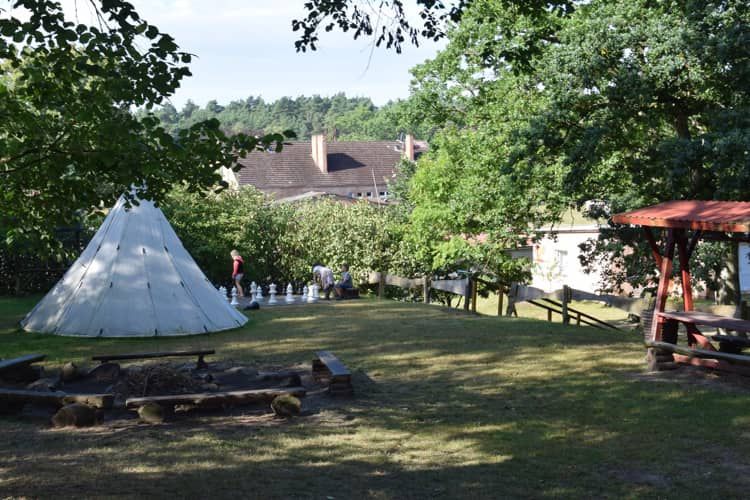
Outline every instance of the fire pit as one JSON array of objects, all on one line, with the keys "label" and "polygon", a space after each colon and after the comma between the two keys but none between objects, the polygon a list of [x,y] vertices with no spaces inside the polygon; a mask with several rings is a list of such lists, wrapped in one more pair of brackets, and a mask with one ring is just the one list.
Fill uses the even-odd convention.
[{"label": "fire pit", "polygon": [[[27,406],[66,410],[66,406],[76,406],[74,412],[92,412],[84,418],[63,418],[60,425],[79,425],[78,420],[97,423],[106,420],[134,418],[136,410],[143,421],[156,422],[171,418],[176,414],[187,415],[196,410],[222,411],[226,412],[236,407],[259,405],[267,412],[273,412],[280,416],[289,416],[299,412],[302,404],[295,398],[304,398],[310,393],[326,397],[352,394],[348,369],[330,353],[315,358],[312,365],[299,365],[291,367],[257,367],[232,361],[205,362],[203,356],[214,351],[201,352],[199,363],[192,362],[144,361],[143,359],[190,355],[197,355],[193,350],[169,353],[141,353],[128,355],[96,356],[103,363],[87,371],[69,363],[61,370],[50,373],[31,364],[44,358],[40,355],[24,357],[19,369],[27,378],[0,377],[0,409],[6,412],[20,412]],[[138,360],[123,366],[114,361]],[[97,419],[90,416],[98,410]],[[37,379],[29,384],[29,377]]]}]

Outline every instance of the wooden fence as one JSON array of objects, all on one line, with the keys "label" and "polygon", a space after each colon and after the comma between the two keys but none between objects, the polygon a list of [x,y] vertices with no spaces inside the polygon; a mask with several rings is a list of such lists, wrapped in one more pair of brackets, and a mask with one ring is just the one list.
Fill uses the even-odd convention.
[{"label": "wooden fence", "polygon": [[[570,308],[570,301],[598,301],[637,316],[641,315],[643,311],[653,308],[652,298],[633,298],[604,294],[596,294],[572,288],[565,285],[561,289],[550,292],[546,292],[540,289],[520,284],[514,283],[508,291],[508,307],[505,315],[517,314],[515,310],[515,303],[526,302],[548,310],[548,320],[550,320],[553,312],[560,314],[564,324],[569,324],[571,317],[575,318],[578,324],[588,319],[598,324],[614,328],[614,326],[591,316]],[[540,300],[546,302],[546,305],[539,302]],[[557,307],[551,309],[550,304]]]},{"label": "wooden fence", "polygon": [[571,301],[598,301],[637,316],[652,306],[650,298],[631,298],[613,295],[591,293],[565,286],[561,289],[550,292],[517,283],[506,286],[500,283],[486,281],[476,277],[448,280],[432,280],[426,277],[414,278],[406,278],[381,272],[370,272],[367,284],[378,285],[378,297],[385,298],[385,286],[394,286],[406,289],[422,289],[425,303],[430,303],[430,290],[440,290],[463,297],[465,310],[476,312],[477,300],[477,285],[481,283],[498,292],[498,316],[502,315],[504,293],[508,295],[506,315],[517,315],[515,305],[520,302],[527,302],[547,310],[550,322],[554,313],[561,314],[564,324],[570,324],[572,318],[578,324],[587,324],[593,326],[615,328],[615,326],[575,309],[570,306]]},{"label": "wooden fence", "polygon": [[432,280],[426,277],[416,278],[405,278],[381,272],[371,272],[368,278],[368,284],[373,285],[378,285],[378,297],[383,298],[385,294],[385,285],[395,286],[406,289],[411,289],[422,288],[425,303],[430,303],[430,290],[439,290],[464,297],[464,309],[476,312],[476,283],[473,279],[468,278],[449,280]]}]

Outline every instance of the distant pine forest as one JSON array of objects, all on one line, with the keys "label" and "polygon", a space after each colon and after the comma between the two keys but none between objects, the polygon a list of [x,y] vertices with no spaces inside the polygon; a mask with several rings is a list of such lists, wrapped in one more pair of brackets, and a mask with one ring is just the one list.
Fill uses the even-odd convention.
[{"label": "distant pine forest", "polygon": [[292,130],[296,133],[298,140],[308,140],[312,134],[325,133],[332,139],[345,141],[364,140],[394,140],[406,133],[411,133],[420,139],[427,139],[431,132],[424,127],[412,124],[416,121],[411,117],[409,102],[403,100],[393,101],[379,107],[366,97],[348,97],[342,92],[329,97],[314,96],[284,97],[274,101],[267,101],[260,97],[251,96],[246,99],[232,101],[226,105],[219,104],[216,100],[211,100],[203,108],[189,100],[180,111],[170,104],[154,109],[153,114],[160,119],[164,127],[172,133],[200,121],[215,118],[219,120],[224,131],[230,133],[264,134]]}]

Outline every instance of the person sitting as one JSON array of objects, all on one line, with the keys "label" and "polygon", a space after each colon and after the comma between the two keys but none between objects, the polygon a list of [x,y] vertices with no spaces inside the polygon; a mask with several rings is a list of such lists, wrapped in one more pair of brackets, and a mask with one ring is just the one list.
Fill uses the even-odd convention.
[{"label": "person sitting", "polygon": [[325,295],[325,300],[330,300],[330,294],[334,287],[334,276],[331,269],[319,263],[315,263],[312,268],[313,276],[313,282],[319,282],[321,290]]},{"label": "person sitting", "polygon": [[334,291],[338,300],[342,299],[344,295],[344,289],[353,289],[353,282],[351,274],[349,272],[349,264],[343,264],[341,268],[341,280],[336,283],[334,287]]}]

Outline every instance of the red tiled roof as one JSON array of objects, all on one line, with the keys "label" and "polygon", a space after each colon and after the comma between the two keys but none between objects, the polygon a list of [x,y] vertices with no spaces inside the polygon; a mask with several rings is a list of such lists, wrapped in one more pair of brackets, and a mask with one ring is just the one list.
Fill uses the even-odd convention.
[{"label": "red tiled roof", "polygon": [[379,189],[385,189],[385,184],[392,179],[395,169],[402,156],[398,141],[354,141],[350,142],[327,142],[328,162],[328,173],[323,173],[313,162],[310,142],[294,142],[285,144],[281,152],[254,152],[239,161],[243,168],[236,174],[240,185],[252,185],[262,190],[269,190],[287,188],[303,188],[307,191],[314,190],[324,191],[328,188],[352,186],[372,186],[374,177]]},{"label": "red tiled roof", "polygon": [[750,232],[750,202],[684,200],[682,201],[671,201],[615,215],[612,220],[617,223],[666,228],[677,228],[712,231],[729,232]]}]

